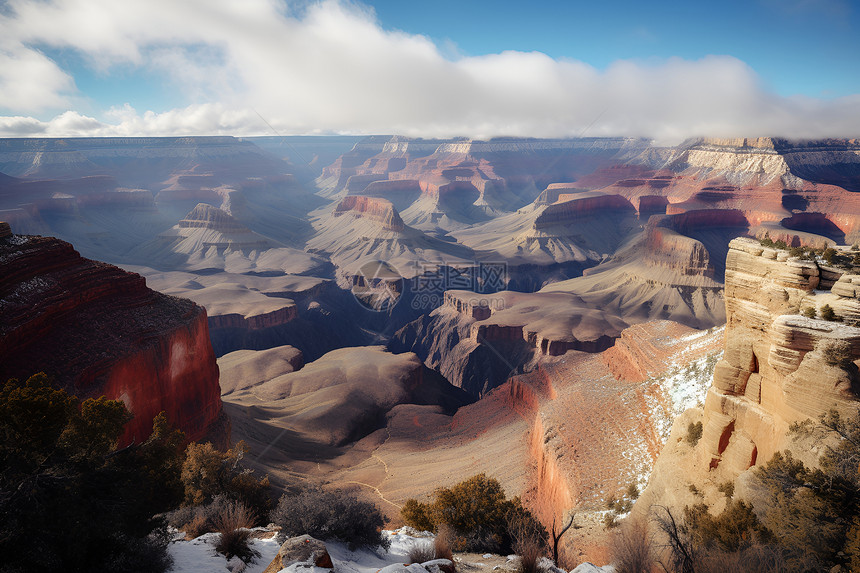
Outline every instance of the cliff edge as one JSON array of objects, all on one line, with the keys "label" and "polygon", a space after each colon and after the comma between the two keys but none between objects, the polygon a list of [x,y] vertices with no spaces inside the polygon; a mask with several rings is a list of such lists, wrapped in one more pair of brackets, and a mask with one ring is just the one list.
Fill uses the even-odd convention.
[{"label": "cliff edge", "polygon": [[152,418],[163,410],[172,424],[184,431],[190,440],[210,439],[223,445],[228,439],[229,427],[222,410],[217,362],[210,342],[205,309],[188,300],[164,295],[148,289],[144,278],[111,265],[83,258],[66,242],[53,238],[12,234],[8,226],[0,226],[0,381],[13,377],[24,379],[41,370],[53,377],[57,385],[82,398],[103,396],[124,401],[135,417],[127,427],[123,442],[143,441],[152,431]]}]

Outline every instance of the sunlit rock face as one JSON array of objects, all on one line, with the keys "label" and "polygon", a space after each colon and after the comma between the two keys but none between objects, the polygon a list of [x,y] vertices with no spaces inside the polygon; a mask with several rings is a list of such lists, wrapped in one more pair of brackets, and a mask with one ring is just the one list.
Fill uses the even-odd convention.
[{"label": "sunlit rock face", "polygon": [[[731,242],[727,262],[725,295],[727,315],[725,356],[717,365],[705,405],[704,428],[700,453],[710,468],[724,465],[735,474],[770,459],[773,453],[786,447],[788,427],[791,423],[818,417],[832,408],[847,412],[857,405],[858,368],[852,362],[846,366],[833,359],[834,352],[840,351],[852,360],[860,359],[860,330],[857,319],[860,304],[854,284],[855,277],[815,263],[790,258],[787,252],[763,247],[755,240],[737,239]],[[829,322],[800,315],[809,308],[820,310],[826,303],[835,309],[844,322]]]},{"label": "sunlit rock face", "polygon": [[152,430],[152,419],[161,411],[192,440],[212,439],[221,444],[227,441],[229,429],[222,412],[217,366],[210,341],[205,310],[191,301],[150,291],[142,277],[110,265],[82,258],[69,243],[53,238],[0,233],[0,381],[13,377],[23,379],[40,370],[53,377],[57,385],[83,398],[103,396],[124,401],[134,415],[123,438],[124,443],[143,441]]}]

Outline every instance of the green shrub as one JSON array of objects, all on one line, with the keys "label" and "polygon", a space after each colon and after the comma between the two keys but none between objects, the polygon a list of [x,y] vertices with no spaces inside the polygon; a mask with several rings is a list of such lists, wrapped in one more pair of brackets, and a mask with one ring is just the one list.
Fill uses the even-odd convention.
[{"label": "green shrub", "polygon": [[12,379],[0,390],[0,515],[0,554],[9,570],[161,571],[170,563],[166,552],[167,540],[162,521],[154,516],[174,508],[181,499],[177,485],[184,435],[170,429],[163,415],[155,418],[153,435],[145,442],[117,449],[118,441],[131,415],[122,402],[100,398],[80,401],[63,390],[52,387],[50,379],[42,372],[29,378],[24,384]]},{"label": "green shrub", "polygon": [[612,496],[607,502],[606,506],[609,511],[604,518],[604,524],[606,528],[615,528],[619,523],[619,519],[627,514],[631,511],[636,499],[638,499],[639,491],[637,485],[632,483],[627,486],[624,493],[618,496]]},{"label": "green shrub", "polygon": [[860,457],[860,418],[843,419],[835,410],[821,417],[819,428],[840,437],[838,444],[825,453],[818,468],[810,469],[787,452],[775,454],[767,464],[755,472],[755,477],[769,494],[769,501],[763,513],[762,522],[774,535],[776,542],[794,555],[801,555],[818,563],[818,569],[827,570],[837,565],[850,566],[853,571],[860,562],[860,547],[858,525],[860,510],[860,476],[857,469],[857,461]]},{"label": "green shrub", "polygon": [[359,500],[355,495],[344,490],[324,490],[316,486],[307,486],[295,495],[283,495],[270,517],[271,521],[281,527],[281,538],[307,534],[320,539],[337,539],[358,546],[381,546],[387,548],[390,542],[380,533],[386,521],[376,506],[371,503]]},{"label": "green shrub", "polygon": [[532,513],[523,506],[519,498],[507,500],[503,489],[498,481],[481,473],[449,488],[441,488],[436,491],[434,501],[428,505],[409,499],[400,513],[407,524],[418,529],[428,529],[435,532],[443,523],[453,531],[455,550],[506,552],[512,550],[515,540],[515,533],[520,534],[529,530],[539,545],[545,545],[547,537],[546,531]]},{"label": "green shrub", "polygon": [[703,434],[703,425],[701,421],[696,422],[690,422],[687,429],[687,433],[685,437],[685,441],[691,446],[695,447],[701,438]]},{"label": "green shrub", "polygon": [[723,550],[731,552],[738,551],[754,544],[768,542],[773,535],[761,524],[753,510],[752,506],[741,501],[735,501],[729,503],[725,509],[716,517],[710,514],[706,505],[701,503],[685,508],[684,513],[687,526],[690,530],[695,543],[706,547],[715,545]]},{"label": "green shrub", "polygon": [[821,308],[821,318],[828,321],[834,321],[838,320],[837,316],[832,308],[829,304],[824,304]]},{"label": "green shrub", "polygon": [[828,265],[832,265],[834,262],[834,258],[837,254],[837,252],[833,247],[829,247],[824,250],[822,254],[822,258]]},{"label": "green shrub", "polygon": [[817,314],[815,307],[806,307],[802,312],[803,316],[812,319],[816,318]]},{"label": "green shrub", "polygon": [[408,499],[403,506],[401,510],[401,515],[408,525],[420,531],[431,531],[435,530],[435,526],[431,516],[432,509],[430,505],[419,502],[414,499]]}]

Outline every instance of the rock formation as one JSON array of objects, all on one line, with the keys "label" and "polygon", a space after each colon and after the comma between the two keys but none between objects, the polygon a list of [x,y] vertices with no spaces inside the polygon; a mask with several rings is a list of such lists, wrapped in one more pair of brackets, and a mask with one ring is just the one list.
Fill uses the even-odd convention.
[{"label": "rock formation", "polygon": [[[833,408],[847,416],[860,409],[859,377],[856,363],[860,358],[860,301],[856,287],[860,277],[811,261],[789,257],[788,251],[764,247],[757,241],[740,237],[731,242],[726,263],[726,325],[723,357],[716,365],[703,407],[690,409],[676,419],[670,438],[656,463],[648,485],[633,510],[643,517],[655,504],[681,511],[684,506],[703,502],[719,513],[726,501],[718,486],[728,481],[734,482],[737,498],[751,501],[760,494],[747,486],[752,470],[767,463],[775,452],[788,449],[808,465],[815,465],[823,450],[822,444],[795,439],[788,433],[791,424],[817,418]],[[835,309],[841,323],[804,316],[814,309],[819,317],[825,304]],[[703,423],[703,435],[694,446],[686,440],[688,424]]]},{"label": "rock formation", "polygon": [[[860,358],[860,329],[855,326],[860,303],[851,287],[853,278],[848,276],[823,284],[826,271],[813,262],[789,259],[787,252],[767,248],[752,240],[738,238],[731,243],[727,260],[726,291],[727,324],[725,357],[717,366],[705,406],[701,454],[710,467],[726,464],[735,474],[770,459],[775,452],[785,448],[789,424],[810,418],[816,419],[831,408],[847,411],[857,406],[859,379],[855,368],[844,368],[833,357],[841,346],[854,359]],[[818,309],[828,303],[849,319],[850,324],[805,318],[800,313],[808,308]]]},{"label": "rock formation", "polygon": [[[596,169],[613,164],[619,157],[632,158],[648,145],[644,140],[620,139],[541,140],[525,139],[496,139],[488,141],[458,140],[415,140],[399,137],[371,137],[359,142],[353,150],[325,169],[318,183],[326,194],[334,196],[344,192],[388,197],[395,189],[420,190],[420,194],[409,194],[414,207],[397,204],[407,224],[426,231],[436,228],[453,230],[493,217],[504,211],[530,203],[548,184],[558,181],[572,181]],[[395,181],[403,182],[402,186],[386,183]]]},{"label": "rock formation", "polygon": [[290,346],[281,346],[259,351],[251,350],[239,350],[226,354],[218,359],[218,364],[220,372],[220,383],[222,395],[245,390],[282,375],[301,369],[304,365],[304,358],[300,350]]},{"label": "rock formation", "polygon": [[290,372],[231,393],[227,399],[231,404],[259,408],[265,412],[264,419],[269,426],[298,431],[304,439],[319,443],[322,447],[341,446],[360,439],[384,424],[385,414],[400,403],[441,405],[449,414],[470,401],[466,394],[452,387],[438,375],[426,369],[414,354],[392,355],[380,347],[340,348],[304,366],[301,370]]},{"label": "rock formation", "polygon": [[402,220],[390,201],[383,199],[373,198],[362,196],[347,196],[339,202],[334,211],[334,216],[351,215],[355,217],[366,217],[381,224],[382,228],[389,231],[400,232],[404,230],[405,226]]},{"label": "rock formation", "polygon": [[70,244],[53,238],[8,234],[0,239],[0,368],[0,381],[12,377],[24,379],[36,372],[45,371],[60,386],[83,398],[103,396],[123,400],[135,416],[127,428],[123,442],[142,441],[151,433],[153,417],[164,409],[170,422],[184,431],[190,440],[213,439],[223,444],[227,439],[227,427],[222,411],[218,379],[218,369],[210,342],[205,310],[188,300],[163,295],[147,288],[143,277],[106,264],[82,258]]}]

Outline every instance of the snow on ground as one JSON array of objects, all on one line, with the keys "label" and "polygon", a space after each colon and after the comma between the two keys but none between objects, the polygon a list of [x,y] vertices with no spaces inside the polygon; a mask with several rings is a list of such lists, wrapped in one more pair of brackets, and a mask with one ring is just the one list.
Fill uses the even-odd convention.
[{"label": "snow on ground", "polygon": [[280,545],[275,538],[251,540],[251,546],[260,553],[260,557],[243,568],[240,560],[234,559],[229,562],[224,556],[216,552],[214,546],[218,540],[220,533],[208,533],[190,541],[182,539],[172,542],[168,548],[168,552],[174,561],[173,567],[169,570],[173,573],[215,573],[219,572],[246,573],[262,573],[277,553]]},{"label": "snow on ground", "polygon": [[[208,533],[190,541],[182,539],[172,542],[168,550],[174,561],[171,573],[216,573],[220,572],[245,573],[262,573],[274,558],[280,546],[275,538],[265,539],[252,539],[251,546],[262,554],[243,569],[238,560],[228,561],[225,557],[215,551],[214,546],[218,539],[219,533]],[[405,529],[383,532],[391,541],[391,546],[388,551],[363,548],[351,551],[344,542],[332,541],[325,542],[328,551],[339,573],[375,573],[382,568],[392,564],[408,562],[407,554],[413,545],[422,541],[420,535]],[[299,570],[303,573],[316,573],[304,565]],[[319,569],[317,573],[328,570]]]}]

